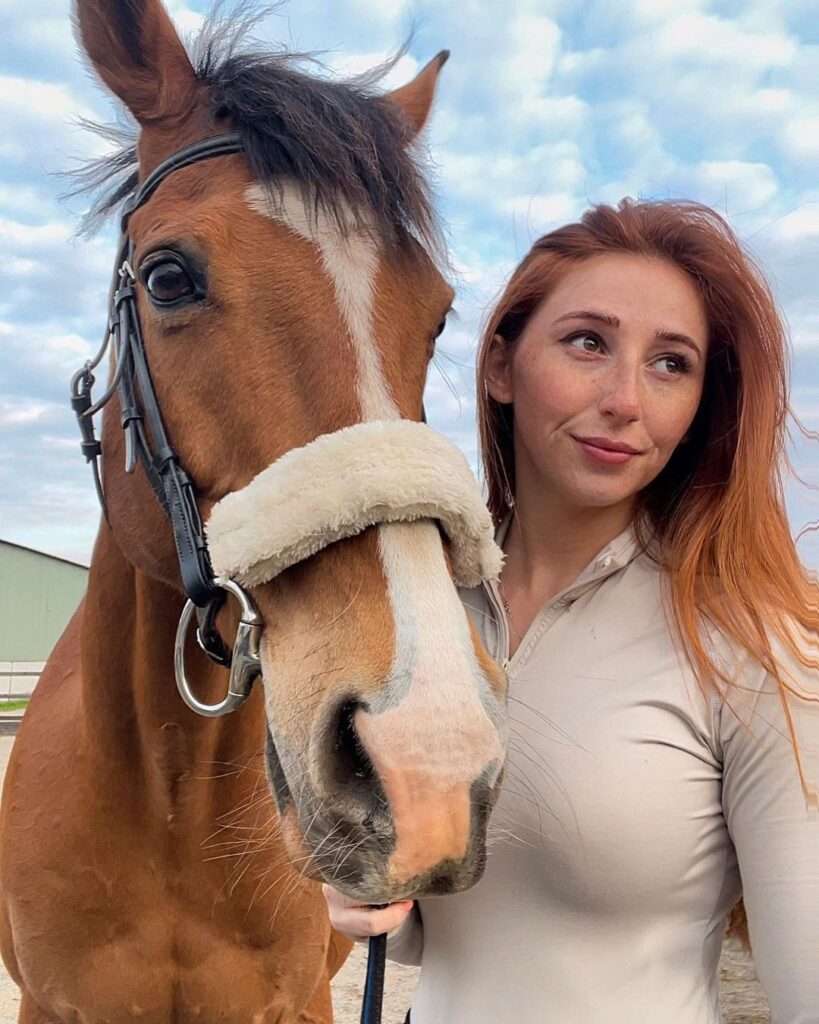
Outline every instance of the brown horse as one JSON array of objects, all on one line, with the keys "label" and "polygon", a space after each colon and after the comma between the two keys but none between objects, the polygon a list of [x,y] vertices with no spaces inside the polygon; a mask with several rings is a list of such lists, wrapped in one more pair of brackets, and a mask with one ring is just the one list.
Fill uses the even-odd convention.
[{"label": "brown horse", "polygon": [[[504,679],[474,638],[454,587],[455,546],[421,502],[409,522],[383,522],[338,534],[248,586],[263,619],[262,682],[239,712],[226,718],[200,718],[181,702],[174,685],[174,632],[184,601],[171,530],[141,468],[128,474],[116,396],[104,409],[102,467],[107,510],[96,541],[86,598],[52,654],[17,737],[5,781],[2,812],[0,941],[5,964],[22,991],[20,1022],[330,1022],[330,980],[349,949],[329,928],[317,876],[371,902],[470,886],[482,872],[486,819],[498,786],[504,751]],[[267,527],[272,518],[255,485],[270,468],[292,482],[285,459],[315,443],[316,459],[298,462],[291,520],[314,514],[299,496],[312,485],[316,501],[342,493],[348,472],[339,447],[320,448],[328,436],[393,423],[420,432],[425,371],[452,294],[430,256],[434,225],[411,145],[427,118],[442,58],[435,59],[408,85],[390,94],[307,76],[282,55],[243,54],[223,29],[207,36],[197,64],[188,56],[159,0],[78,0],[76,18],[81,43],[100,77],[139,122],[138,148],[111,159],[110,170],[130,172],[99,205],[111,208],[179,148],[231,130],[242,138],[243,151],[192,164],[169,175],[130,218],[136,302],[154,387],[170,437],[192,479],[203,520],[226,498]],[[187,676],[203,702],[221,698],[227,675],[187,645]],[[226,640],[236,629],[236,613],[223,609],[216,624]],[[370,468],[377,475],[389,452],[383,445]]]}]

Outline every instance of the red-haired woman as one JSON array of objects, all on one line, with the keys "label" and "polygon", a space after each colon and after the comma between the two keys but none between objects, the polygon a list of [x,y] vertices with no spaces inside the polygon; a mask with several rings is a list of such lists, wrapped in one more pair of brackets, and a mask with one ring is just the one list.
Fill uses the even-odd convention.
[{"label": "red-haired woman", "polygon": [[392,958],[423,964],[412,1024],[636,1024],[710,1024],[719,1020],[718,962],[726,919],[743,896],[756,967],[777,1024],[819,1023],[819,686],[817,585],[800,564],[786,519],[781,486],[789,386],[786,336],[768,286],[721,216],[700,204],[625,201],[616,208],[601,206],[539,240],[515,271],[488,323],[477,362],[480,435],[491,510],[507,557],[500,585],[463,594],[490,651],[508,666],[512,736],[503,792],[492,820],[498,833],[483,880],[467,894],[370,911],[326,889],[333,924],[354,938],[392,929]]}]

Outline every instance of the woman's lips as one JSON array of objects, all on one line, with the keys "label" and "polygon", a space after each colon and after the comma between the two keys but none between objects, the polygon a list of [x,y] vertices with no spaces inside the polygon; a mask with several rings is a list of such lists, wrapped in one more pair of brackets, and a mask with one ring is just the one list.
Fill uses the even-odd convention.
[{"label": "woman's lips", "polygon": [[641,453],[631,447],[614,442],[609,442],[605,439],[577,437],[573,435],[573,439],[577,442],[586,455],[599,463],[610,465],[622,464],[634,458]]}]

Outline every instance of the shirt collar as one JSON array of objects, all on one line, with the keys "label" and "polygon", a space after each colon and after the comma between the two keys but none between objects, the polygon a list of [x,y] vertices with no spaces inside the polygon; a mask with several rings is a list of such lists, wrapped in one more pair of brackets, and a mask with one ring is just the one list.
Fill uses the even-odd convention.
[{"label": "shirt collar", "polygon": [[[633,522],[604,547],[580,573],[573,583],[556,596],[555,600],[563,599],[571,602],[592,585],[624,568],[636,558],[642,551]],[[494,536],[497,544],[502,547],[513,517],[513,511],[509,511],[499,525]]]}]

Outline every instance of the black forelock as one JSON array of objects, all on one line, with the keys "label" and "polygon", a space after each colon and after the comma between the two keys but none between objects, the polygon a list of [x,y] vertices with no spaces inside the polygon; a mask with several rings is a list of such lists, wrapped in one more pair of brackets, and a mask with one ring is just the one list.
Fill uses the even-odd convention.
[{"label": "black forelock", "polygon": [[[222,122],[241,135],[252,171],[260,182],[274,189],[284,177],[298,182],[311,209],[327,211],[344,230],[348,225],[347,210],[359,211],[383,241],[395,243],[414,235],[435,251],[439,237],[426,178],[418,162],[410,131],[400,111],[376,87],[386,68],[376,69],[368,75],[344,81],[303,70],[306,62],[322,67],[308,55],[243,47],[245,37],[255,18],[253,4],[241,3],[228,21],[216,9],[193,44],[193,59],[197,77],[207,86],[213,123]],[[88,232],[137,187],[135,133],[91,124],[87,125],[120,145],[114,155],[93,161],[72,175],[79,184],[72,194],[102,190],[81,227]]]}]

